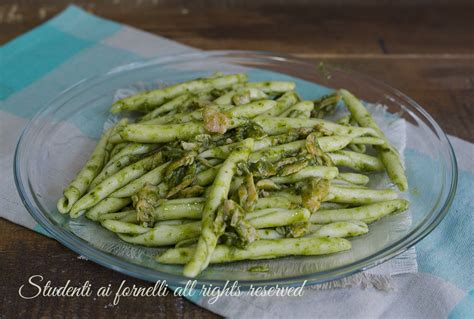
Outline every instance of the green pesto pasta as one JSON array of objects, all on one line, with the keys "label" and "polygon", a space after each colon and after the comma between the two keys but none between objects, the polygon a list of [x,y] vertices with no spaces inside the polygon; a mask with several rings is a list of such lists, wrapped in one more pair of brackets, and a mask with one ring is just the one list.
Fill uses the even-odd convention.
[{"label": "green pesto pasta", "polygon": [[[74,218],[87,218],[116,235],[122,244],[150,247],[147,251],[156,251],[155,263],[184,265],[183,276],[197,278],[211,264],[250,260],[270,259],[288,256],[314,256],[344,252],[352,248],[350,238],[360,236],[356,241],[369,240],[370,236],[364,237],[375,225],[367,226],[394,214],[409,210],[409,202],[387,181],[391,180],[401,191],[407,190],[408,185],[400,156],[362,103],[351,93],[343,89],[334,91],[326,95],[300,98],[296,84],[291,81],[249,81],[247,74],[218,74],[178,83],[130,96],[113,103],[110,112],[124,114],[114,127],[104,132],[90,158],[74,180],[65,188],[57,206],[60,212]],[[344,105],[349,112],[339,114]]]}]

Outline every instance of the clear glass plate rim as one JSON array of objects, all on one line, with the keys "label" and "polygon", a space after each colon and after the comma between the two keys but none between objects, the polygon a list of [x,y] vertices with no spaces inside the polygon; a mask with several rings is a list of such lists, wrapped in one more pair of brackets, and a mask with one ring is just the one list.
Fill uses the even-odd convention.
[{"label": "clear glass plate rim", "polygon": [[[160,65],[172,63],[187,59],[233,56],[256,57],[263,59],[276,59],[280,61],[289,61],[314,66],[314,64],[298,58],[278,53],[262,51],[203,51],[134,62],[114,68],[106,73],[80,81],[63,91],[47,103],[29,122],[24,129],[20,137],[15,151],[14,162],[14,174],[16,186],[22,201],[33,218],[57,240],[70,249],[105,267],[145,280],[153,281],[166,279],[170,283],[184,283],[189,279],[179,275],[162,272],[128,262],[108,253],[102,251],[93,247],[83,240],[53,224],[36,205],[32,202],[27,193],[19,165],[23,140],[37,119],[41,117],[47,108],[61,97],[71,93],[75,89],[119,72],[127,71],[154,65]],[[448,192],[445,201],[438,209],[434,219],[427,225],[421,224],[406,235],[380,251],[355,262],[328,270],[315,273],[281,279],[269,279],[246,281],[239,281],[243,288],[251,284],[255,286],[269,284],[292,285],[300,283],[307,279],[308,284],[317,284],[341,278],[378,265],[402,253],[425,237],[440,223],[447,213],[454,197],[456,189],[458,176],[456,159],[451,143],[444,132],[430,115],[417,103],[401,92],[380,81],[359,73],[351,71],[349,72],[330,66],[331,69],[362,78],[403,99],[422,114],[435,131],[439,138],[448,148],[452,174]],[[223,285],[226,281],[218,280],[198,279],[198,288],[204,284]]]}]

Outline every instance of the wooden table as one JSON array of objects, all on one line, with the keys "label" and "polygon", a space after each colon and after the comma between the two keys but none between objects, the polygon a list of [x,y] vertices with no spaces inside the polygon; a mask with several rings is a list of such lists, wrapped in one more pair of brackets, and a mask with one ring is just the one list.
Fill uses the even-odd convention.
[{"label": "wooden table", "polygon": [[[101,16],[140,28],[201,49],[271,50],[290,53],[312,60],[323,60],[327,63],[362,72],[384,81],[412,97],[429,111],[447,133],[474,142],[474,70],[474,7],[462,3],[467,1],[433,1],[437,5],[431,6],[404,1],[408,5],[374,5],[375,1],[338,1],[334,4],[330,1],[293,1],[283,5],[276,1],[262,0],[257,5],[250,1],[234,1],[103,0],[99,1],[76,1],[77,5]],[[104,268],[91,262],[79,259],[77,255],[55,241],[4,220],[0,220],[0,272],[2,280],[0,318],[28,317],[106,317],[210,318],[216,316],[178,297],[123,299],[117,307],[110,307],[105,300],[49,298],[40,298],[28,301],[19,298],[18,289],[31,275],[40,274],[58,284],[63,284],[68,280],[75,284],[89,280],[95,285],[119,285],[122,280],[141,285],[145,283]],[[38,25],[66,7],[68,0],[21,1],[3,0],[0,4],[0,45]]]}]

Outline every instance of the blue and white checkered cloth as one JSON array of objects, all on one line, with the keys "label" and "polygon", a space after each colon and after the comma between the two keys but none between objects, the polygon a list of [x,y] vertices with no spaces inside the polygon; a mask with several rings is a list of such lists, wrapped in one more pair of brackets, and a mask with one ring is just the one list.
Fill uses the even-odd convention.
[{"label": "blue and white checkered cloth", "polygon": [[[363,289],[357,286],[349,288],[317,290],[306,289],[304,296],[298,298],[244,297],[224,297],[214,304],[209,304],[205,298],[192,298],[193,302],[221,315],[231,317],[249,317],[374,318],[474,318],[474,203],[474,144],[450,136],[460,167],[458,189],[452,208],[446,218],[428,237],[416,245],[417,267],[407,267],[403,272],[398,266],[382,267],[378,274],[392,276],[393,291],[383,291],[371,288]],[[31,117],[49,100],[71,85],[81,80],[107,71],[117,66],[148,58],[190,52],[193,48],[88,14],[75,6],[71,6],[52,20],[0,47],[0,177],[0,217],[40,232],[44,231],[32,218],[24,207],[16,191],[12,171],[14,150],[21,131]]]}]

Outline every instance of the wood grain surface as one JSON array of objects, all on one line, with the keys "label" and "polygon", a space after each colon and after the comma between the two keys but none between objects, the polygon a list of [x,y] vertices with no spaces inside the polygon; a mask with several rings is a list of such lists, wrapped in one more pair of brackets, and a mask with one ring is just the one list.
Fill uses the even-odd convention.
[{"label": "wood grain surface", "polygon": [[[474,142],[474,61],[474,6],[467,1],[402,1],[395,5],[390,1],[325,1],[241,1],[101,0],[97,1],[75,1],[78,5],[93,13],[202,49],[270,50],[290,53],[305,59],[323,61],[342,68],[359,71],[379,79],[406,93],[429,111],[447,133]],[[150,284],[120,274],[82,259],[55,241],[4,220],[0,218],[0,259],[1,289],[0,318],[102,318],[106,317],[127,318],[211,318],[216,316],[184,299],[171,296],[156,298],[124,298],[115,308],[110,305],[112,299],[74,298],[41,298],[23,301],[18,294],[18,289],[31,275],[40,274],[57,285],[65,284],[68,279],[75,286],[88,280],[95,286],[118,285],[125,279],[130,287],[134,284],[144,286]],[[69,1],[61,0],[24,0],[20,1],[2,0],[0,4],[0,45],[40,24],[66,7]]]}]

